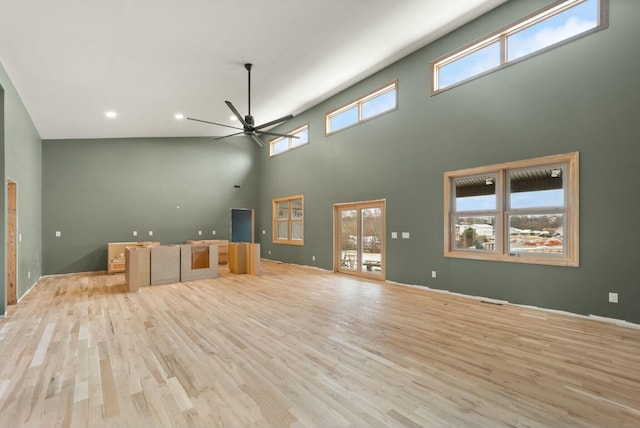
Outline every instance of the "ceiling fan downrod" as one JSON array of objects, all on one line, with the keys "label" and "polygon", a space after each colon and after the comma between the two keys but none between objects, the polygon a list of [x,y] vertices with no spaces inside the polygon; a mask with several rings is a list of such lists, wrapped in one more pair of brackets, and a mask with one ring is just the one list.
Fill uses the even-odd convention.
[{"label": "ceiling fan downrod", "polygon": [[[248,73],[248,118],[252,117],[251,116],[251,74],[252,64],[247,62],[244,66]],[[249,119],[245,121],[249,122]]]}]

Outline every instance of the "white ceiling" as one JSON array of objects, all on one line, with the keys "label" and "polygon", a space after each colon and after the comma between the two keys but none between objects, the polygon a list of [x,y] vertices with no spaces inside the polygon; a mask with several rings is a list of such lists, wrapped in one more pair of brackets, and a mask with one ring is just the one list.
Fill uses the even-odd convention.
[{"label": "white ceiling", "polygon": [[[247,74],[242,64],[252,62],[252,112],[258,125],[290,113],[297,114],[506,1],[501,0],[92,0],[0,0],[0,60],[17,90],[43,139],[226,135],[226,128],[173,118],[176,113],[235,126],[224,100],[230,100],[243,115],[247,113]],[[115,110],[119,115],[114,119],[105,118],[106,110]]]}]

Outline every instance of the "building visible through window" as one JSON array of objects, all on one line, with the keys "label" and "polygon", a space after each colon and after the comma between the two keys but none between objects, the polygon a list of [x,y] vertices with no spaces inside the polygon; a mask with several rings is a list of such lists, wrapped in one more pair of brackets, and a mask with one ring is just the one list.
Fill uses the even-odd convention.
[{"label": "building visible through window", "polygon": [[564,155],[559,155],[456,171],[445,173],[445,231],[445,256],[531,263],[573,266],[578,266],[578,220],[578,152]]}]

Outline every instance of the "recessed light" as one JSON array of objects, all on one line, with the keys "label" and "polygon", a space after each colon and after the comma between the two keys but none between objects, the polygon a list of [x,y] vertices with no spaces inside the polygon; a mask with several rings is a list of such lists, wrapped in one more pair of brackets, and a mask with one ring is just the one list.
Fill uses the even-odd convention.
[{"label": "recessed light", "polygon": [[113,118],[117,117],[117,113],[114,111],[108,111],[104,113],[107,118]]},{"label": "recessed light", "polygon": [[175,119],[178,120],[183,120],[185,118],[184,114],[180,113],[176,113],[174,116]]}]

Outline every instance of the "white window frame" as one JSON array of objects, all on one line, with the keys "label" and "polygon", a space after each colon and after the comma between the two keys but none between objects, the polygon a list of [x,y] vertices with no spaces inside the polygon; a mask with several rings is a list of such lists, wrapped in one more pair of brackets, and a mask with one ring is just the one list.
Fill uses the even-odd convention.
[{"label": "white window frame", "polygon": [[[396,80],[364,96],[326,114],[325,117],[325,135],[328,136],[381,116],[398,109],[398,81]],[[369,101],[395,90],[395,106],[389,109],[372,116],[365,118],[362,117],[362,106]],[[358,112],[358,118],[354,123],[341,128],[337,130],[332,130],[331,126],[333,118],[357,106]]]},{"label": "white window frame", "polygon": [[[564,44],[568,43],[608,27],[608,0],[598,0],[598,24],[592,28],[512,60],[508,60],[508,38],[530,27],[553,17],[582,3],[587,0],[559,0],[546,7],[508,25],[499,30],[443,56],[431,62],[431,92],[432,96],[513,64],[532,57]],[[439,82],[439,74],[441,68],[468,56],[495,42],[500,42],[500,64],[497,66],[441,88]]]},{"label": "white window frame", "polygon": [[[444,256],[448,257],[563,266],[579,267],[579,152],[562,154],[447,172],[444,175]],[[543,167],[559,167],[563,171],[564,206],[560,208],[550,208],[511,209],[509,201],[510,190],[509,185],[509,172]],[[564,232],[562,253],[509,252],[509,216],[515,214],[529,215],[538,213],[558,213],[563,216]],[[496,210],[478,211],[456,211],[455,204],[456,180],[489,176],[496,177]],[[495,216],[495,245],[481,250],[455,248],[456,228],[454,219],[459,216],[470,217]]]},{"label": "white window frame", "polygon": [[[298,148],[306,145],[310,143],[309,132],[309,123],[306,123],[301,126],[291,131],[285,133],[289,137],[279,137],[272,139],[269,143],[270,153],[270,157],[278,156]],[[280,153],[274,153],[274,146],[284,140],[288,140],[288,148]],[[299,144],[295,144],[296,140],[295,135],[306,130],[307,132],[307,141]]]}]

